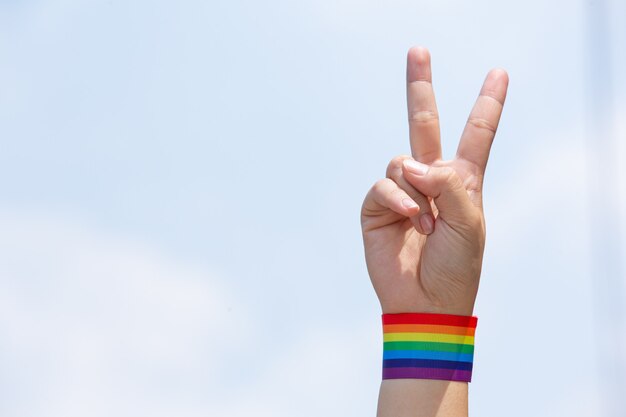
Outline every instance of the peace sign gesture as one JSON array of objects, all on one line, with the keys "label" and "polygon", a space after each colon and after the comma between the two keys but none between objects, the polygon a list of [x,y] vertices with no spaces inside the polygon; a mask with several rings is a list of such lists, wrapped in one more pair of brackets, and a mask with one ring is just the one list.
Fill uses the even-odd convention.
[{"label": "peace sign gesture", "polygon": [[488,73],[461,137],[456,156],[450,160],[442,161],[439,122],[432,82],[429,52],[424,48],[415,47],[409,50],[407,58],[407,93],[411,156],[398,156],[388,164],[386,178],[377,181],[367,194],[362,206],[361,221],[368,271],[384,313],[415,312],[428,312],[465,315],[472,314],[480,277],[485,238],[485,224],[482,206],[482,187],[487,162],[502,110],[508,85],[508,74],[502,70],[493,70]]}]

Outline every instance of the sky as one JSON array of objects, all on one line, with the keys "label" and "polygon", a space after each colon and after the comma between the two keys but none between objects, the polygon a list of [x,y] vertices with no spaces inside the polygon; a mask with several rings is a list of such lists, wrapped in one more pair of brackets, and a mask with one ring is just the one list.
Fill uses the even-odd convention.
[{"label": "sky", "polygon": [[[470,385],[470,414],[522,416],[596,416],[604,409],[606,386],[599,357],[606,328],[603,296],[597,296],[598,276],[616,274],[615,294],[626,300],[623,276],[626,242],[626,118],[626,4],[608,0],[604,42],[589,47],[589,17],[600,2],[403,1],[379,2],[370,0],[226,1],[11,0],[0,3],[0,413],[6,416],[303,416],[374,415],[381,370],[380,309],[365,268],[359,220],[362,199],[395,155],[409,153],[404,83],[406,52],[414,44],[430,48],[434,85],[441,118],[444,157],[453,157],[463,126],[489,68],[504,67],[510,75],[509,93],[486,173],[485,206],[488,233],[482,278],[475,313],[479,317],[473,381]],[[598,247],[612,247],[601,266],[593,255]]]}]

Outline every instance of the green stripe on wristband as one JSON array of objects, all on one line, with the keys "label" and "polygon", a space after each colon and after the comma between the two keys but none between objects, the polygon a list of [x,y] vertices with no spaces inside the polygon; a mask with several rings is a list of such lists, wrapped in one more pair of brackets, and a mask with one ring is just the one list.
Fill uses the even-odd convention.
[{"label": "green stripe on wristband", "polygon": [[432,351],[455,352],[469,354],[474,353],[474,346],[472,345],[447,343],[429,342],[384,342],[384,350],[423,350]]}]

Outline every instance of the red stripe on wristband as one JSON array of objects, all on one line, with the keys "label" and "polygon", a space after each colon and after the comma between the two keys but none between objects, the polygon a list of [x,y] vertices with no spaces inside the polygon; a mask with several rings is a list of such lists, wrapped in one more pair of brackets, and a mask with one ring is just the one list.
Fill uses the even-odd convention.
[{"label": "red stripe on wristband", "polygon": [[382,318],[383,322],[383,325],[392,324],[437,324],[461,327],[465,327],[476,328],[477,324],[477,316],[464,316],[443,314],[423,313],[399,313],[397,314],[383,314]]}]

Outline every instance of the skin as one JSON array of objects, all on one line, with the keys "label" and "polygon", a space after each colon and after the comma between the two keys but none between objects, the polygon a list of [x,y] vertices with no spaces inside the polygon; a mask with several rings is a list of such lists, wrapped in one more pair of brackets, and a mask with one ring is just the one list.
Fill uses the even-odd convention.
[{"label": "skin", "polygon": [[[421,46],[409,49],[407,57],[407,100],[411,155],[401,155],[392,159],[387,168],[386,177],[376,182],[365,197],[361,212],[361,221],[368,272],[384,313],[423,312],[464,315],[472,315],[480,278],[486,234],[482,200],[483,183],[487,162],[506,96],[509,75],[502,69],[491,70],[487,75],[460,139],[456,156],[450,160],[442,160],[438,111],[433,90],[429,51]],[[382,381],[377,416],[467,416],[467,383],[446,381],[401,379]]]}]

